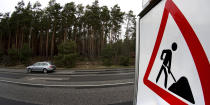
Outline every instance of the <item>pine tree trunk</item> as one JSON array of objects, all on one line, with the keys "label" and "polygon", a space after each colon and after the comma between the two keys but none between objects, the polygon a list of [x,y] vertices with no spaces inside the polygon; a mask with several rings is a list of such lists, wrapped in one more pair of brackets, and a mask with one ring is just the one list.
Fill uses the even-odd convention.
[{"label": "pine tree trunk", "polygon": [[30,43],[32,51],[34,54],[34,45],[33,40],[34,42],[34,37],[32,33],[31,36],[31,40],[30,42],[31,44]]},{"label": "pine tree trunk", "polygon": [[18,31],[17,29],[16,33],[15,37],[16,36],[15,40],[16,44],[15,43],[16,50],[18,47]]},{"label": "pine tree trunk", "polygon": [[3,36],[1,31],[0,38],[0,50],[4,49],[3,48],[3,47],[2,44],[3,46],[2,41],[2,36]]},{"label": "pine tree trunk", "polygon": [[32,35],[32,27],[30,28],[29,37],[29,46],[31,49],[31,45]]},{"label": "pine tree trunk", "polygon": [[[40,50],[39,54],[41,57],[43,53],[41,52],[43,52],[42,49],[43,51],[42,44],[43,46],[43,41],[42,34],[40,34]],[[42,31],[41,30],[41,32],[42,32]]]},{"label": "pine tree trunk", "polygon": [[8,49],[10,49],[10,44],[11,46],[10,42],[11,44],[11,33],[9,34],[8,43]]},{"label": "pine tree trunk", "polygon": [[49,30],[47,28],[47,34],[46,38],[47,36],[46,41],[46,56],[48,59],[48,49],[49,37]]},{"label": "pine tree trunk", "polygon": [[23,47],[24,39],[24,33],[22,31],[21,43],[21,49]]},{"label": "pine tree trunk", "polygon": [[65,28],[64,37],[63,39],[65,44],[66,41],[67,39],[67,28]]},{"label": "pine tree trunk", "polygon": [[55,34],[55,26],[54,28],[52,37],[51,44],[51,60],[54,55],[54,46]]}]

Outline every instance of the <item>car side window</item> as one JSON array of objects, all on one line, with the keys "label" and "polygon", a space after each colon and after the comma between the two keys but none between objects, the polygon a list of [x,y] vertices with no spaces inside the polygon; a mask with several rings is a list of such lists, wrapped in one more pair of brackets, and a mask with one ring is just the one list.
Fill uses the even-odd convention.
[{"label": "car side window", "polygon": [[42,63],[38,63],[37,67],[38,66],[42,66]]},{"label": "car side window", "polygon": [[46,64],[44,63],[40,63],[40,66],[44,66]]},{"label": "car side window", "polygon": [[35,63],[34,66],[38,66],[39,64],[40,63]]}]

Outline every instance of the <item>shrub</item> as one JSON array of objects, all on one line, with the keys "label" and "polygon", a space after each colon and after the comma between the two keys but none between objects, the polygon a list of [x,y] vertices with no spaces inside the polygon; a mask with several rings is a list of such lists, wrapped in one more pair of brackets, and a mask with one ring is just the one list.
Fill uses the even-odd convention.
[{"label": "shrub", "polygon": [[60,66],[60,67],[64,66],[64,62],[63,55],[59,54],[58,56],[55,56],[55,61],[53,62],[57,65],[55,66]]},{"label": "shrub", "polygon": [[0,48],[0,63],[2,63],[4,54],[2,50]]},{"label": "shrub", "polygon": [[102,51],[102,57],[105,58],[112,58],[114,54],[114,49],[110,46],[112,45],[107,45]]},{"label": "shrub", "polygon": [[22,48],[20,50],[19,58],[22,64],[23,63],[25,65],[29,65],[31,60],[30,60],[32,55],[32,51],[28,45],[29,44],[24,44]]},{"label": "shrub", "polygon": [[18,53],[16,49],[8,49],[8,57],[5,57],[5,62],[6,66],[13,66],[17,64],[18,60]]},{"label": "shrub", "polygon": [[75,53],[76,49],[76,43],[77,42],[73,41],[69,40],[71,41],[67,41],[64,43],[60,43],[62,44],[58,45],[58,53],[62,54],[66,54]]},{"label": "shrub", "polygon": [[112,64],[112,59],[108,58],[106,58],[101,61],[103,61],[103,65],[107,66],[111,66],[113,63]]},{"label": "shrub", "polygon": [[55,63],[57,66],[66,67],[74,67],[76,63],[77,58],[76,47],[76,43],[73,41],[66,41],[65,43],[61,43],[58,47],[58,56],[55,57]]},{"label": "shrub", "polygon": [[10,64],[11,62],[10,63],[11,59],[9,56],[5,55],[2,57],[2,64],[6,66],[12,65]]},{"label": "shrub", "polygon": [[127,66],[129,65],[129,57],[121,56],[120,59],[120,65]]},{"label": "shrub", "polygon": [[73,54],[68,54],[64,56],[64,64],[68,67],[74,67],[76,63],[77,54],[75,53],[71,53]]},{"label": "shrub", "polygon": [[110,46],[112,45],[107,45],[102,51],[102,59],[103,65],[107,66],[111,66],[113,64],[112,59],[114,55],[114,49]]}]

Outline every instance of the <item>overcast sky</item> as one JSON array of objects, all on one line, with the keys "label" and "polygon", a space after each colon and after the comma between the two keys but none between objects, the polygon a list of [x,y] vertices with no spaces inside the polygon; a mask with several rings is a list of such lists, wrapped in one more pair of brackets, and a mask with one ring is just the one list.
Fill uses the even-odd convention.
[{"label": "overcast sky", "polygon": [[[142,0],[102,0],[98,0],[100,6],[104,6],[105,5],[109,7],[109,8],[115,6],[113,5],[118,4],[122,10],[122,11],[127,12],[130,10],[134,11],[134,14],[137,15],[139,14],[142,9]],[[10,12],[11,14],[15,9],[15,7],[19,1],[22,1],[20,0],[0,0],[0,13]],[[85,5],[90,4],[90,5],[96,0],[56,0],[56,2],[62,4],[60,5],[65,6],[63,5],[69,2],[75,2],[75,4],[83,4],[83,6],[87,6]],[[38,1],[42,4],[42,8],[43,8],[47,7],[49,0],[24,0],[25,4],[26,4],[26,6],[29,1],[33,4],[37,1]],[[122,29],[122,35],[119,37],[123,38],[124,37],[123,35],[125,32],[125,24],[123,24]],[[145,0],[143,0],[144,2]],[[149,1],[147,0],[145,1]]]},{"label": "overcast sky", "polygon": [[[126,12],[130,10],[133,10],[135,14],[136,15],[140,13],[142,5],[142,0],[99,0],[99,4],[100,6],[107,5],[105,6],[111,7],[116,4],[118,4],[121,8],[122,10]],[[10,12],[14,11],[14,7],[16,6],[18,1],[22,1],[20,0],[1,0],[0,5],[0,11],[1,13]],[[76,3],[77,4],[83,4],[85,6],[88,4],[93,4],[91,3],[95,1],[96,0],[57,0],[55,1],[59,3],[63,6],[65,3],[72,2],[72,1]],[[34,2],[38,1],[42,4],[42,8],[46,7],[48,4],[49,0],[24,0],[25,4],[26,4],[30,1],[32,3],[36,3]]]}]

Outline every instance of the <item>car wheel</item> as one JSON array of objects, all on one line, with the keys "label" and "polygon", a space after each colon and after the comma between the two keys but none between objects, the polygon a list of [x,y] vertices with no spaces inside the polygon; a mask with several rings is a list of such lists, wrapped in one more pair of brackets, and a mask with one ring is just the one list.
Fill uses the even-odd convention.
[{"label": "car wheel", "polygon": [[32,70],[30,68],[26,70],[28,71],[26,72],[31,73]]},{"label": "car wheel", "polygon": [[47,69],[43,69],[43,72],[46,73],[47,73]]}]

